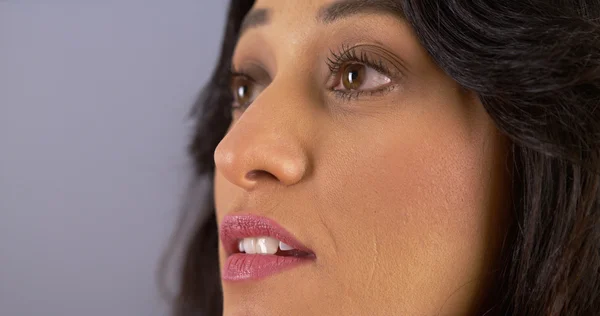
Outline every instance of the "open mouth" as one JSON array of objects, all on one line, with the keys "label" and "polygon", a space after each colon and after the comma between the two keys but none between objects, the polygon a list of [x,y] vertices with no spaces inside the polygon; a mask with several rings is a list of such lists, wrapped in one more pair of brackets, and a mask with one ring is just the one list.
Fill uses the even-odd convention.
[{"label": "open mouth", "polygon": [[257,280],[293,267],[299,264],[313,261],[316,257],[313,251],[304,246],[289,233],[275,222],[267,218],[253,215],[225,216],[220,227],[220,237],[227,256],[222,272],[222,279],[228,281]]},{"label": "open mouth", "polygon": [[310,257],[315,255],[306,251],[300,250],[288,245],[283,242],[271,237],[248,237],[238,241],[238,253],[253,254],[267,254],[288,257]]}]

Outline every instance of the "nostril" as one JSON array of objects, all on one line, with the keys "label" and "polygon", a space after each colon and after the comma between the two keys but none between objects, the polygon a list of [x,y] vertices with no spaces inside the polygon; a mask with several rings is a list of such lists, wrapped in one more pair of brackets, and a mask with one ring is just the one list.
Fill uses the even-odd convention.
[{"label": "nostril", "polygon": [[266,178],[277,179],[277,177],[270,173],[266,171],[262,170],[252,170],[246,174],[246,179],[253,181],[255,181],[261,178]]}]

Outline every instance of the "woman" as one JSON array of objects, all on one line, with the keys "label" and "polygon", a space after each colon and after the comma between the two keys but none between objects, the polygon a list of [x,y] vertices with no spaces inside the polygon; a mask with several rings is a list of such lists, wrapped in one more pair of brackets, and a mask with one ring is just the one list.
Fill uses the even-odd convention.
[{"label": "woman", "polygon": [[198,125],[190,148],[198,178],[214,179],[214,193],[187,251],[175,315],[600,315],[600,4],[597,0],[471,1],[379,0],[231,1],[222,54],[213,77],[194,109]]}]

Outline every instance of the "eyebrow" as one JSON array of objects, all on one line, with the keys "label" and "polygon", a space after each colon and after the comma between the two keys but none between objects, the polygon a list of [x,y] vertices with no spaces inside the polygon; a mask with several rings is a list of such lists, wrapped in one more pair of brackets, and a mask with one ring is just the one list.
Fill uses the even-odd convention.
[{"label": "eyebrow", "polygon": [[[393,0],[341,0],[320,9],[317,15],[317,19],[320,23],[329,24],[356,14],[373,13],[378,13],[391,14],[400,18],[404,18],[402,7],[397,1]],[[252,9],[246,16],[243,21],[239,33],[240,35],[249,29],[259,27],[270,23],[271,10],[266,8]]]},{"label": "eyebrow", "polygon": [[338,20],[343,19],[356,14],[373,13],[378,13],[391,14],[401,18],[405,18],[401,4],[394,0],[344,0],[342,1],[336,2],[321,9],[317,17],[317,20],[325,24],[332,23]]},{"label": "eyebrow", "polygon": [[239,33],[240,35],[244,33],[247,29],[255,28],[269,23],[270,19],[271,9],[266,9],[260,8],[262,9],[254,9],[249,12],[244,18],[241,25]]}]

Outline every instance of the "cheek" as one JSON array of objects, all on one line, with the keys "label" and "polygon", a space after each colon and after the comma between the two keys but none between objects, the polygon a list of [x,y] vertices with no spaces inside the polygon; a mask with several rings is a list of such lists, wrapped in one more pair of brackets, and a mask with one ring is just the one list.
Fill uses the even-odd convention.
[{"label": "cheek", "polygon": [[[371,296],[372,300],[384,300],[395,296],[400,308],[422,301],[433,307],[432,300],[446,300],[452,291],[481,274],[493,260],[493,254],[488,252],[494,239],[494,222],[498,221],[499,196],[504,190],[503,156],[505,148],[490,121],[479,125],[475,131],[456,120],[441,115],[401,122],[378,122],[377,126],[368,126],[362,131],[394,131],[376,134],[347,131],[339,135],[331,151],[338,154],[323,159],[329,170],[321,180],[319,200],[331,211],[323,213],[341,253],[354,255],[345,256],[344,271],[328,271],[339,283],[360,284],[365,288],[373,287],[372,291],[360,291],[355,294]],[[399,290],[406,293],[399,301],[397,295]],[[366,271],[358,271],[351,267],[367,267]]]}]

